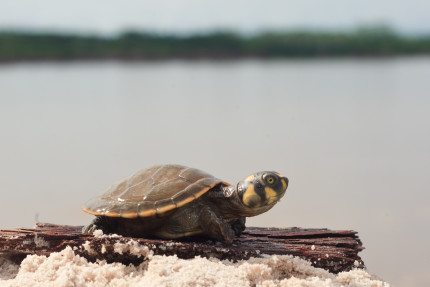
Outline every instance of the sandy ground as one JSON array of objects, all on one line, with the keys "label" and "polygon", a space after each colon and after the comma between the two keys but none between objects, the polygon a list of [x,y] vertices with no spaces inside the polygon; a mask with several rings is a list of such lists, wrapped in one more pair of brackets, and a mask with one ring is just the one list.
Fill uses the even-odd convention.
[{"label": "sandy ground", "polygon": [[322,269],[314,268],[306,261],[290,256],[267,256],[263,258],[255,258],[235,263],[213,259],[197,258],[190,260],[179,259],[175,256],[153,256],[146,247],[137,246],[135,242],[130,242],[125,246],[116,246],[116,252],[130,252],[147,256],[150,259],[138,266],[128,266],[118,263],[108,264],[103,261],[92,263],[80,256],[76,255],[72,248],[68,247],[57,253],[52,253],[49,257],[32,255],[24,259],[20,266],[15,265],[4,258],[0,258],[0,286],[23,286],[89,286],[93,287],[104,286],[248,286],[261,286],[270,287],[274,286],[293,287],[303,286],[310,287],[348,286],[353,287],[369,287],[390,286],[389,284],[378,279],[363,270],[354,270],[334,275]]}]

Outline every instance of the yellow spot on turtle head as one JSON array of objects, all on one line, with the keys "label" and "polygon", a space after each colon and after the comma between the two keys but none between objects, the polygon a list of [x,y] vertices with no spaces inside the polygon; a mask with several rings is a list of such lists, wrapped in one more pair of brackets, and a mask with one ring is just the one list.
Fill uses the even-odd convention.
[{"label": "yellow spot on turtle head", "polygon": [[250,182],[254,180],[255,180],[255,175],[251,175],[247,177],[246,176],[245,181]]},{"label": "yellow spot on turtle head", "polygon": [[282,183],[282,187],[283,186],[282,190],[286,190],[287,186],[286,180],[283,178],[281,179]]},{"label": "yellow spot on turtle head", "polygon": [[249,185],[245,192],[243,193],[242,200],[245,205],[252,208],[255,207],[257,207],[261,205],[261,200],[260,196],[256,193],[253,185]]},{"label": "yellow spot on turtle head", "polygon": [[270,187],[265,187],[264,191],[267,199],[267,204],[271,204],[277,201],[278,200],[278,196],[277,192]]}]

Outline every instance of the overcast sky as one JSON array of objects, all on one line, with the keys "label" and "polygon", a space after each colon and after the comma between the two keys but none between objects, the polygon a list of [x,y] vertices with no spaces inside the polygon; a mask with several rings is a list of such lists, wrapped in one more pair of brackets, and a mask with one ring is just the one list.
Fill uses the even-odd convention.
[{"label": "overcast sky", "polygon": [[146,0],[106,0],[102,1],[86,0],[0,0],[0,29],[7,29],[16,27],[38,29],[83,31],[107,33],[115,32],[130,28],[161,31],[166,32],[186,32],[221,29],[231,29],[241,31],[252,31],[264,29],[279,29],[299,27],[324,28],[348,28],[359,24],[380,23],[386,23],[404,32],[430,32],[430,0],[307,0]]}]

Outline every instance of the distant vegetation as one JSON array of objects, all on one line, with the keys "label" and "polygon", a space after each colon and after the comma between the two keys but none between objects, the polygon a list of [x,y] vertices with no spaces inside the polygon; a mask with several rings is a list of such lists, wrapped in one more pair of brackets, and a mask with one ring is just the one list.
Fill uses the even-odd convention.
[{"label": "distant vegetation", "polygon": [[259,58],[292,57],[347,56],[384,56],[410,54],[430,54],[430,36],[403,36],[386,27],[370,27],[347,32],[327,32],[305,31],[267,32],[249,36],[226,32],[217,32],[205,34],[197,34],[185,36],[132,32],[127,32],[115,37],[89,36],[52,33],[10,32],[0,32],[0,61],[41,60],[109,59],[132,59],[208,58],[212,59],[223,58],[234,58],[255,57]]}]

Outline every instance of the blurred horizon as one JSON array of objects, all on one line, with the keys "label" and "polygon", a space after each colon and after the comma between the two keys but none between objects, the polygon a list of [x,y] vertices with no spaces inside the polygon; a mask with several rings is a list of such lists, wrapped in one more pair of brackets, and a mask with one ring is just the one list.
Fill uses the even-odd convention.
[{"label": "blurred horizon", "polygon": [[172,33],[159,33],[141,30],[131,30],[115,35],[87,34],[61,32],[14,30],[10,31],[0,30],[0,62],[35,60],[107,60],[111,59],[124,60],[188,59],[227,59],[260,58],[326,57],[351,57],[362,56],[373,57],[407,55],[430,55],[430,33],[425,35],[417,36],[403,34],[389,26],[383,24],[370,26],[359,26],[353,29],[345,30],[306,30],[269,30],[257,33],[247,34],[232,30],[182,34]]},{"label": "blurred horizon", "polygon": [[103,4],[79,0],[71,2],[48,0],[33,1],[23,0],[18,3],[14,1],[6,1],[0,11],[0,62],[36,60],[105,60],[210,59],[275,58],[343,56],[350,57],[371,56],[430,55],[430,19],[427,12],[430,8],[430,2],[421,0],[401,1],[371,0],[330,0],[322,2],[293,0],[281,1],[210,0],[206,1],[188,0],[169,1],[163,0],[132,0],[122,3],[106,0]]}]

